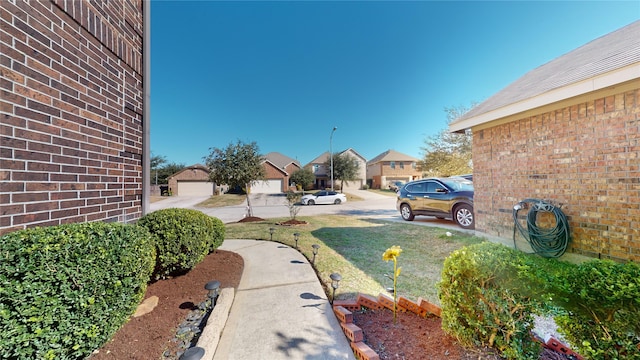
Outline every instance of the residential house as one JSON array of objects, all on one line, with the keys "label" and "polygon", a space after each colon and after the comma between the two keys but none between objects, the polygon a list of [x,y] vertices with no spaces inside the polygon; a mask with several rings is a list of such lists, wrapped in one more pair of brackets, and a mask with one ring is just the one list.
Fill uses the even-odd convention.
[{"label": "residential house", "polygon": [[210,196],[215,194],[216,185],[209,180],[210,169],[201,164],[194,164],[183,169],[168,177],[168,185],[170,194],[177,196]]},{"label": "residential house", "polygon": [[407,182],[422,178],[422,174],[418,166],[420,160],[414,157],[389,149],[367,162],[366,167],[366,177],[372,189],[387,189],[392,181],[398,181]]},{"label": "residential house", "polygon": [[[325,152],[304,166],[304,168],[309,169],[312,171],[316,178],[315,187],[317,189],[325,189],[331,187],[331,167],[326,165],[330,164],[330,156],[329,152]],[[366,183],[366,159],[353,149],[349,148],[338,153],[340,155],[345,155],[356,159],[358,166],[358,174],[355,180],[344,183],[344,190],[355,189],[361,189]],[[340,188],[340,181],[334,178],[334,189]]]},{"label": "residential house", "polygon": [[517,203],[526,198],[544,199],[559,205],[568,218],[572,240],[569,251],[593,257],[640,261],[640,22],[636,22],[592,41],[531,71],[471,110],[450,125],[450,131],[457,132],[472,129],[474,173],[476,229],[489,234],[508,238],[512,237],[514,224],[512,210]]},{"label": "residential house", "polygon": [[286,156],[277,152],[271,152],[265,155],[265,159],[263,165],[265,169],[266,179],[255,183],[251,188],[251,193],[282,193],[292,189],[290,182],[290,177],[292,173],[302,168],[299,161]]},{"label": "residential house", "polygon": [[0,170],[0,234],[24,228],[78,222],[101,221],[134,222],[148,210],[149,176],[148,107],[147,103],[149,63],[148,1],[52,1],[0,1],[2,20],[0,67],[1,81]]}]

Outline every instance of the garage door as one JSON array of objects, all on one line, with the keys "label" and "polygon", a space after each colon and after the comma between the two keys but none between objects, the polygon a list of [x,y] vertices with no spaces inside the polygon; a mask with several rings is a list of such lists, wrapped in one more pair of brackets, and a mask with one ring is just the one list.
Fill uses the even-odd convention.
[{"label": "garage door", "polygon": [[259,181],[251,187],[251,192],[255,194],[258,193],[282,193],[282,180],[267,180],[263,181]]},{"label": "garage door", "polygon": [[212,182],[196,181],[178,181],[178,187],[177,196],[209,196],[213,195],[214,184]]}]

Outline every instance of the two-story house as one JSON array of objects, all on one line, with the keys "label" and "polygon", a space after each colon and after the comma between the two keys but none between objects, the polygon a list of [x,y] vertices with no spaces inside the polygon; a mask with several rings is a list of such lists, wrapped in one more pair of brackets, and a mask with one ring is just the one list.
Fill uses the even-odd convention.
[{"label": "two-story house", "polygon": [[[315,186],[316,189],[323,189],[331,187],[331,170],[329,165],[330,163],[329,152],[325,152],[314,159],[303,167],[311,170],[316,177]],[[352,148],[350,148],[338,153],[338,155],[344,155],[349,156],[355,159],[359,165],[358,170],[358,174],[355,180],[344,183],[344,190],[353,189],[360,189],[366,182],[366,159]],[[334,188],[336,189],[340,187],[340,181],[334,177]]]},{"label": "two-story house", "polygon": [[366,177],[370,183],[372,189],[388,188],[392,181],[397,181],[406,182],[422,178],[422,174],[418,167],[418,163],[420,160],[411,156],[389,149],[367,162],[366,167]]}]

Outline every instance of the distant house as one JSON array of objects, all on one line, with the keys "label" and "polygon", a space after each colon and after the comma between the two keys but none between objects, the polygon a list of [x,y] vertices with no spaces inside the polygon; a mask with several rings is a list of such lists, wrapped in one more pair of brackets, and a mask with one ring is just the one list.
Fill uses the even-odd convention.
[{"label": "distant house", "polygon": [[215,184],[209,181],[210,170],[206,166],[199,164],[194,164],[183,169],[168,177],[168,181],[169,191],[176,196],[212,196],[215,192]]},{"label": "distant house", "polygon": [[572,239],[570,251],[593,257],[640,261],[640,111],[640,20],[590,42],[531,71],[450,124],[450,131],[457,132],[472,129],[474,174],[476,230],[510,239],[513,233],[512,208],[524,198],[546,199],[562,205],[562,211],[568,216]]},{"label": "distant house", "polygon": [[251,187],[251,193],[282,193],[288,191],[290,188],[290,177],[292,173],[301,168],[300,162],[277,152],[271,152],[265,155],[265,159],[263,163],[266,175],[266,179],[262,181],[259,181]]},{"label": "distant house", "polygon": [[411,156],[389,149],[367,162],[366,167],[366,177],[373,189],[386,189],[392,181],[399,181],[406,182],[422,178],[421,172],[418,168],[418,164],[420,160]]},{"label": "distant house", "polygon": [[[330,166],[324,165],[330,163],[329,152],[325,152],[304,166],[304,168],[311,170],[314,174],[316,178],[315,187],[317,189],[331,188],[331,171]],[[366,159],[353,149],[349,148],[338,153],[340,155],[347,155],[357,160],[359,167],[358,174],[355,180],[349,182],[344,184],[345,190],[352,189],[361,189],[364,184],[366,184]],[[340,182],[334,177],[334,188],[338,188],[340,186]]]}]

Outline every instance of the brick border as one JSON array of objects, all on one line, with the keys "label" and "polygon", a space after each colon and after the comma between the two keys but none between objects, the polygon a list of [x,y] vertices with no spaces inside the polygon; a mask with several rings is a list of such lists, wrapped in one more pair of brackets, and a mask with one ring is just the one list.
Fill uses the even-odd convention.
[{"label": "brick border", "polygon": [[[385,308],[393,310],[393,299],[386,294],[380,293],[377,298],[370,295],[359,293],[355,300],[335,300],[333,303],[333,310],[346,336],[350,340],[350,345],[356,357],[361,360],[379,360],[380,358],[376,352],[363,342],[363,330],[353,323],[353,316],[352,311],[357,311],[364,307],[370,309],[377,310]],[[438,306],[420,298],[418,302],[414,302],[402,296],[398,297],[397,310],[403,312],[411,312],[423,318],[427,317],[429,314],[439,317],[441,316],[441,308]]]},{"label": "brick border", "polygon": [[[345,334],[348,339],[356,357],[361,360],[380,360],[379,356],[376,352],[363,342],[363,330],[353,323],[353,315],[352,311],[358,311],[363,307],[368,309],[377,310],[385,308],[393,311],[393,299],[386,294],[380,293],[377,298],[369,295],[359,293],[355,300],[335,300],[333,303],[333,310]],[[400,295],[397,300],[397,311],[406,312],[411,312],[420,317],[425,318],[430,315],[441,318],[442,308],[420,297],[416,303]],[[584,360],[579,354],[571,350],[567,345],[552,337],[545,340],[534,337],[536,341],[540,342],[542,346],[563,354],[572,356],[578,360]]]}]

